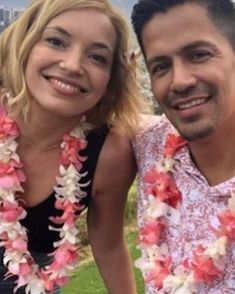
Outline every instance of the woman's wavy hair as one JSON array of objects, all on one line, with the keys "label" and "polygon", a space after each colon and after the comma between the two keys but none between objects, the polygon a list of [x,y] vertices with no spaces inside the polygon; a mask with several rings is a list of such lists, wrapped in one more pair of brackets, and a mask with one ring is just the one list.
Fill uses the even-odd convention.
[{"label": "woman's wavy hair", "polygon": [[133,127],[137,125],[140,113],[148,109],[147,103],[142,98],[140,94],[138,85],[136,60],[131,53],[131,36],[128,24],[118,9],[113,6],[106,0],[33,0],[31,3],[16,21],[9,26],[0,36],[0,83],[3,93],[7,91],[8,95],[2,95],[9,98],[3,100],[11,112],[18,115],[22,113],[26,120],[30,106],[30,102],[32,98],[26,83],[25,76],[25,70],[29,55],[33,47],[39,40],[46,25],[56,16],[66,11],[74,9],[83,9],[88,8],[97,10],[108,16],[115,29],[117,36],[117,41],[114,56],[110,80],[108,86],[107,93],[91,111],[88,120],[97,128],[104,124],[116,127],[118,129],[133,130]]}]

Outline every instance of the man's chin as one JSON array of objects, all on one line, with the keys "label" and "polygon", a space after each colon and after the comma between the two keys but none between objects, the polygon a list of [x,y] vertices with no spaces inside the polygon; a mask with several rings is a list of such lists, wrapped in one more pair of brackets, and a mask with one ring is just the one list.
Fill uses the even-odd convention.
[{"label": "man's chin", "polygon": [[210,126],[202,128],[177,128],[180,135],[185,139],[190,142],[204,139],[208,138],[214,131],[214,127]]}]

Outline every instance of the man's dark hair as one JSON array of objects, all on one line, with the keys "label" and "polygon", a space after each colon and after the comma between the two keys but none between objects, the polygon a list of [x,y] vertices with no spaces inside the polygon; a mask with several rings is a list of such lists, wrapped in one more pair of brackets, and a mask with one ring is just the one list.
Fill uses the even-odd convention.
[{"label": "man's dark hair", "polygon": [[144,52],[144,49],[142,37],[142,33],[145,25],[157,14],[161,13],[165,13],[173,7],[189,3],[194,3],[201,6],[207,8],[208,16],[222,33],[226,36],[235,52],[235,8],[234,3],[230,0],[140,0],[135,5],[133,9],[131,18],[133,27],[140,45],[140,46]]}]

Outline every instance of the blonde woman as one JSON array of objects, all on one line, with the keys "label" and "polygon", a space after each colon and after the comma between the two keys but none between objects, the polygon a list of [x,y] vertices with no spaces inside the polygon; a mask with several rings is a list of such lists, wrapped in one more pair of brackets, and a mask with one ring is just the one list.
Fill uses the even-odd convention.
[{"label": "blonde woman", "polygon": [[138,96],[133,66],[128,58],[129,46],[128,28],[123,18],[106,0],[34,0],[15,23],[5,30],[0,39],[0,68],[2,107],[0,111],[0,207],[1,271],[0,292],[5,294],[14,292],[35,294],[48,293],[60,293],[60,288],[68,281],[71,271],[76,267],[79,253],[79,234],[76,223],[82,211],[88,206],[88,227],[89,237],[95,258],[109,293],[135,293],[130,261],[123,234],[123,212],[128,189],[135,175],[135,166],[128,138],[138,120],[138,114],[144,106]]}]

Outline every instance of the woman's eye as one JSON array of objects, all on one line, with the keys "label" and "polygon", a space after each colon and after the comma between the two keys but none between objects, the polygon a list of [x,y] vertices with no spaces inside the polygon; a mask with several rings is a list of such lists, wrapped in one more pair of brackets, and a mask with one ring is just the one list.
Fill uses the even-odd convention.
[{"label": "woman's eye", "polygon": [[49,43],[54,47],[65,47],[65,45],[63,41],[63,40],[60,39],[55,37],[50,37],[45,40]]},{"label": "woman's eye", "polygon": [[96,54],[92,54],[91,56],[90,54],[90,58],[94,60],[96,62],[100,64],[106,64],[107,62],[107,61],[106,57],[105,57],[101,55]]}]

